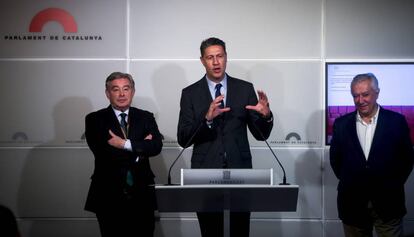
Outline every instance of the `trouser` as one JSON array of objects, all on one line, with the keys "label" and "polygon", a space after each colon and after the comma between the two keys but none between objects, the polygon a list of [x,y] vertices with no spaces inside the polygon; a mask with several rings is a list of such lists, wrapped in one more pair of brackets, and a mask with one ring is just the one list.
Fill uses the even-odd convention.
[{"label": "trouser", "polygon": [[384,221],[378,215],[372,207],[369,208],[369,213],[371,220],[372,224],[367,226],[363,227],[354,226],[343,223],[344,232],[346,237],[373,237],[373,229],[374,227],[378,237],[403,237],[403,225],[402,218],[397,218]]},{"label": "trouser", "polygon": [[153,213],[147,213],[147,215],[133,216],[129,215],[123,216],[114,215],[110,213],[102,213],[96,214],[98,221],[102,237],[120,237],[118,236],[127,237],[153,237],[154,227],[154,217]]}]

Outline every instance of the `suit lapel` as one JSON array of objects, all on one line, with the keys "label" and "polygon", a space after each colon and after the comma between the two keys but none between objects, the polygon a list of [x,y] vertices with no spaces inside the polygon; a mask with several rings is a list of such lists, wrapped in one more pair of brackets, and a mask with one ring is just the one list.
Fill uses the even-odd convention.
[{"label": "suit lapel", "polygon": [[107,112],[108,126],[110,127],[111,131],[115,133],[117,135],[121,137],[124,137],[121,128],[118,118],[117,119],[116,115],[111,106],[110,105],[107,109],[106,114]]},{"label": "suit lapel", "polygon": [[385,119],[383,113],[381,113],[382,108],[380,107],[379,106],[380,112],[379,110],[377,122],[373,138],[370,149],[369,156],[376,150],[379,143],[378,142],[380,137],[384,137],[383,132],[384,134],[384,124],[386,124]]},{"label": "suit lapel", "polygon": [[200,84],[200,91],[199,95],[201,96],[202,103],[206,103],[205,102],[209,105],[210,105],[213,99],[211,96],[211,94],[208,85],[206,76],[205,76],[201,79]]},{"label": "suit lapel", "polygon": [[231,109],[232,101],[233,103],[235,93],[233,93],[234,91],[234,81],[231,77],[227,75],[227,84],[226,103],[226,107],[230,107]]},{"label": "suit lapel", "polygon": [[134,138],[138,135],[134,132],[137,132],[137,129],[140,128],[139,119],[138,113],[137,112],[134,108],[130,107],[129,110],[129,131],[128,138]]},{"label": "suit lapel", "polygon": [[198,87],[196,91],[195,90],[197,100],[194,101],[195,106],[197,106],[199,110],[198,109],[199,113],[198,116],[200,116],[200,118],[204,117],[207,112],[212,101],[213,100],[207,83],[207,79],[205,76],[200,80],[198,82]]},{"label": "suit lapel", "polygon": [[356,124],[356,120],[357,112],[355,111],[350,118],[348,122],[346,130],[347,129],[349,129],[350,133],[350,137],[354,147],[355,147],[358,149],[358,153],[365,159],[365,157],[361,144],[360,144],[357,132]]}]

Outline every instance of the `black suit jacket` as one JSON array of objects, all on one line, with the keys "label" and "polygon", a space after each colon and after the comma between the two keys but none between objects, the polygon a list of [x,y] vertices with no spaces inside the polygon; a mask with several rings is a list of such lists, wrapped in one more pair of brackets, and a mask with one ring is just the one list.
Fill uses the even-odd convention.
[{"label": "black suit jacket", "polygon": [[406,214],[405,202],[404,185],[413,167],[414,154],[408,126],[404,116],[395,112],[384,109],[380,107],[377,123],[368,159],[366,160],[361,146],[357,136],[356,125],[356,111],[339,118],[335,120],[332,140],[330,150],[330,162],[334,172],[339,180],[338,189],[338,210],[339,216],[345,224],[358,225],[363,225],[368,224],[367,207],[369,201],[372,203],[373,207],[380,216],[385,219],[402,217]]},{"label": "black suit jacket", "polygon": [[[177,136],[179,144],[183,147],[187,147],[194,144],[193,152],[191,162],[193,168],[223,168],[223,164],[228,168],[252,168],[251,154],[247,134],[247,126],[256,139],[263,140],[269,137],[273,125],[273,121],[269,122],[263,118],[256,112],[245,109],[246,105],[257,105],[257,98],[252,84],[245,81],[227,76],[227,89],[226,106],[231,108],[230,112],[226,112],[215,118],[211,128],[207,126],[205,117],[212,99],[208,86],[206,77],[187,87],[182,90]],[[195,134],[191,141],[191,136]]]},{"label": "black suit jacket", "polygon": [[[152,113],[132,107],[129,110],[129,130],[128,139],[130,139],[133,151],[129,151],[112,147],[107,143],[110,138],[109,130],[112,130],[117,136],[123,137],[120,124],[111,106],[89,114],[85,117],[85,134],[88,145],[95,157],[95,168],[91,180],[91,184],[86,202],[85,209],[96,213],[102,210],[109,210],[116,207],[125,200],[126,174],[129,169],[132,173],[134,181],[133,187],[129,190],[133,198],[138,198],[142,203],[141,205],[146,208],[155,208],[155,200],[153,190],[147,185],[154,184],[154,175],[151,169],[148,158],[159,154],[162,148],[162,138]],[[152,140],[143,140],[148,134],[152,134]],[[141,158],[136,162],[138,156]]]}]

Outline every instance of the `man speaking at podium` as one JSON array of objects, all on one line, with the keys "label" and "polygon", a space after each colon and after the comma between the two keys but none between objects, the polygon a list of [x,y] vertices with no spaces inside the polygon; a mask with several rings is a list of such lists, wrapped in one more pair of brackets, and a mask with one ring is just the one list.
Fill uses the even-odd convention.
[{"label": "man speaking at podium", "polygon": [[[191,164],[191,168],[252,168],[252,160],[247,134],[247,126],[257,140],[264,140],[268,138],[273,126],[273,117],[269,107],[268,99],[264,91],[258,91],[259,100],[257,99],[253,85],[249,82],[231,77],[225,73],[227,58],[225,43],[217,38],[210,38],[203,41],[200,47],[201,55],[200,59],[206,70],[205,76],[198,81],[182,90],[177,136],[178,142],[184,148],[194,144]],[[205,212],[198,212],[198,216],[201,232],[203,237],[223,236],[223,213]],[[231,236],[249,236],[250,212],[231,212],[230,217],[230,230]]]}]

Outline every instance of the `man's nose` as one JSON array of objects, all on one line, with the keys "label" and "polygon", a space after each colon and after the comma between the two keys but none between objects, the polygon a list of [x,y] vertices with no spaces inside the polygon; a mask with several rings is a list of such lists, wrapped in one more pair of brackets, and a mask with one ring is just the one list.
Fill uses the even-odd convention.
[{"label": "man's nose", "polygon": [[213,59],[213,64],[218,64],[218,60],[215,56]]}]

